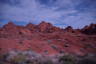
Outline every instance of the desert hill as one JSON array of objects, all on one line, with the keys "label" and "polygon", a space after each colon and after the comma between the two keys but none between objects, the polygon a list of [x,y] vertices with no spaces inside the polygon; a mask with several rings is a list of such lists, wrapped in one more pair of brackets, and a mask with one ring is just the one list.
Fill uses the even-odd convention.
[{"label": "desert hill", "polygon": [[83,27],[85,28],[79,29],[74,29],[70,26],[69,26],[64,29],[62,29],[58,27],[54,26],[50,23],[44,22],[44,21],[40,23],[41,24],[35,25],[30,23],[25,26],[23,26],[15,25],[14,23],[10,22],[2,27],[0,29],[0,53],[9,52],[7,51],[14,50],[31,50],[41,54],[45,54],[49,55],[53,54],[64,53],[66,52],[79,55],[83,55],[89,53],[96,53],[96,24],[91,24],[88,26]]}]

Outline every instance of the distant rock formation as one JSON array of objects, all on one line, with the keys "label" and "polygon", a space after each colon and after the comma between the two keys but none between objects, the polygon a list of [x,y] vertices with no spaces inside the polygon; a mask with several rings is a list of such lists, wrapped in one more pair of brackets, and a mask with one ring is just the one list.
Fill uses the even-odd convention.
[{"label": "distant rock formation", "polygon": [[61,29],[59,28],[54,26],[50,23],[49,23],[42,21],[38,26],[38,27],[40,31],[41,32],[45,32],[46,34],[46,32],[50,33],[55,31],[59,31]]},{"label": "distant rock formation", "polygon": [[10,22],[2,27],[7,30],[12,30],[16,29],[16,25],[14,23]]},{"label": "distant rock formation", "polygon": [[64,29],[69,32],[74,32],[74,29],[70,26],[69,26]]},{"label": "distant rock formation", "polygon": [[86,26],[81,30],[83,34],[84,33],[90,35],[94,34],[92,35],[96,34],[96,24],[91,24],[88,26]]}]

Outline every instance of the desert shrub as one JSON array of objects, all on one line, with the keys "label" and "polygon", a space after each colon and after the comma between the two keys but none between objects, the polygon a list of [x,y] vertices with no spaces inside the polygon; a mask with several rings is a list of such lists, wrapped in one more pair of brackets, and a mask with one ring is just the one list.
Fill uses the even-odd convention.
[{"label": "desert shrub", "polygon": [[84,55],[82,59],[81,57],[81,60],[78,61],[78,64],[96,64],[96,54],[92,53],[91,53]]},{"label": "desert shrub", "polygon": [[76,64],[76,58],[74,56],[70,55],[63,55],[65,56],[61,56],[59,59],[59,62],[62,64]]},{"label": "desert shrub", "polygon": [[3,55],[0,54],[0,64],[3,64],[3,59],[4,59]]},{"label": "desert shrub", "polygon": [[45,64],[53,64],[52,60],[48,60],[43,63]]},{"label": "desert shrub", "polygon": [[16,56],[14,56],[11,60],[11,62],[14,63],[21,64],[19,63],[24,64],[26,60],[26,57],[24,55],[20,54]]},{"label": "desert shrub", "polygon": [[0,64],[7,64],[8,60],[7,62],[7,57],[10,55],[7,53],[5,54],[0,54]]},{"label": "desert shrub", "polygon": [[47,60],[45,61],[38,62],[41,64],[53,64],[52,60]]},{"label": "desert shrub", "polygon": [[53,64],[53,63],[52,59],[48,58],[41,58],[41,61],[40,59],[38,60],[39,64]]},{"label": "desert shrub", "polygon": [[77,63],[80,64],[96,64],[96,61],[95,61],[91,59],[85,59],[81,60]]},{"label": "desert shrub", "polygon": [[[11,64],[39,64],[38,61],[38,57],[41,55],[34,53],[36,52],[30,51],[10,51],[8,56],[6,58],[8,62],[7,63],[9,62]],[[5,60],[4,62],[6,62]]]}]

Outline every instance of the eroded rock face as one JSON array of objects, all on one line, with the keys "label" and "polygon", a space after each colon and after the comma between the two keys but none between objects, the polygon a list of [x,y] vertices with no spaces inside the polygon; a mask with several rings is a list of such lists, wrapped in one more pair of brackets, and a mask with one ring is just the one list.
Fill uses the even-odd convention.
[{"label": "eroded rock face", "polygon": [[[25,26],[18,26],[14,24],[11,22],[7,23],[9,24],[4,25],[4,27],[0,28],[0,53],[2,53],[12,50],[32,50],[41,54],[52,55],[50,54],[66,53],[66,52],[75,54],[79,55],[83,55],[89,53],[96,53],[96,34],[95,30],[96,28],[96,24],[92,24],[89,26],[82,29],[74,29],[70,26],[65,29],[61,29],[52,25],[52,24],[44,22],[41,22],[39,25],[29,24]],[[86,35],[86,34],[90,34],[91,35]]]},{"label": "eroded rock face", "polygon": [[74,32],[73,28],[70,26],[69,26],[64,29],[69,32]]},{"label": "eroded rock face", "polygon": [[2,27],[6,28],[4,29],[10,29],[16,27],[16,25],[14,23],[10,22]]},{"label": "eroded rock face", "polygon": [[40,32],[51,33],[56,31],[60,31],[61,29],[52,25],[51,23],[47,23],[43,21],[38,25],[38,27],[40,31]]}]

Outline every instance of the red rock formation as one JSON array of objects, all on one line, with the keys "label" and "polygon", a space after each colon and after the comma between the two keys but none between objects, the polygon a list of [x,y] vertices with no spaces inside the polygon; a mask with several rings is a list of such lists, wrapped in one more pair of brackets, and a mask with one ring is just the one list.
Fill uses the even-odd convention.
[{"label": "red rock formation", "polygon": [[70,26],[69,26],[64,29],[69,32],[74,32],[73,28]]},{"label": "red rock formation", "polygon": [[2,27],[6,28],[4,29],[10,29],[16,27],[16,25],[12,22],[10,22]]},{"label": "red rock formation", "polygon": [[[29,24],[28,25],[24,27],[22,26],[18,26],[14,24],[11,22],[5,25],[4,26],[4,27],[0,29],[0,53],[6,52],[12,50],[16,49],[19,50],[26,50],[30,49],[36,52],[43,54],[56,54],[65,52],[72,53],[80,55],[83,55],[89,53],[96,53],[96,33],[94,29],[96,29],[96,24],[93,24],[88,27],[81,30],[79,29],[75,29],[75,30],[71,27],[70,26],[65,29],[61,29],[52,25],[52,24],[44,22],[40,23],[39,25]],[[83,32],[87,29],[88,32],[89,30],[89,34],[90,33],[90,35],[84,35],[87,33],[85,32]],[[94,35],[91,35],[91,34],[92,33],[94,33]],[[92,30],[92,32],[91,32],[90,31]]]},{"label": "red rock formation", "polygon": [[56,31],[60,31],[61,29],[52,25],[52,24],[42,21],[38,26],[38,27],[40,31],[40,32],[51,33]]},{"label": "red rock formation", "polygon": [[38,26],[40,30],[40,32],[47,32],[52,26],[52,24],[44,22],[43,20]]},{"label": "red rock formation", "polygon": [[26,29],[27,28],[33,32],[37,32],[36,31],[38,32],[39,31],[37,25],[35,25],[31,23],[30,23],[26,25]]}]

